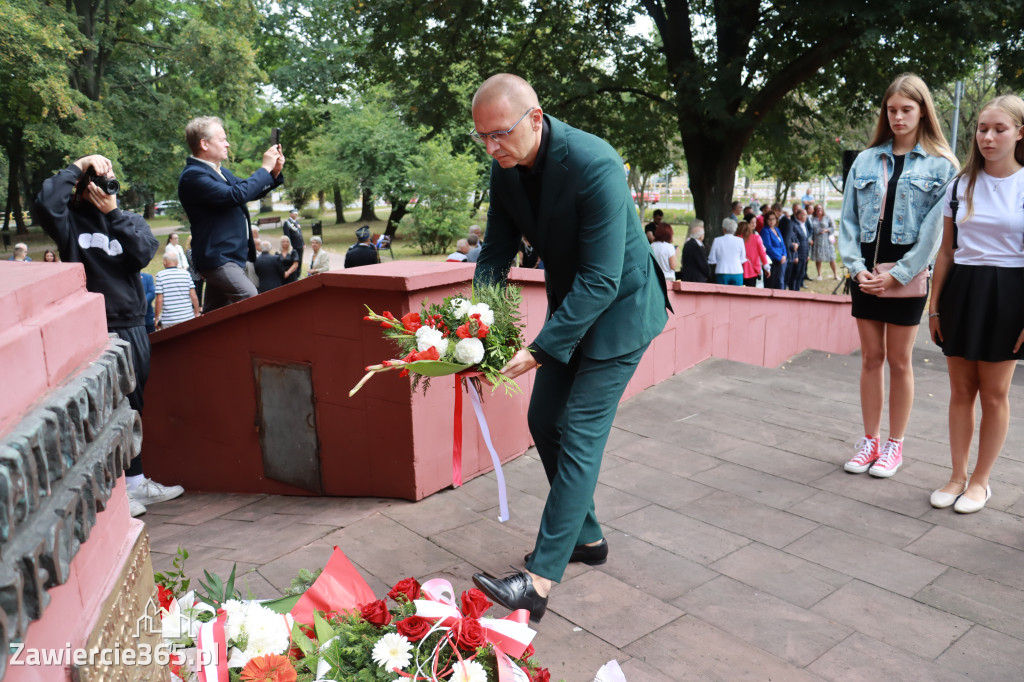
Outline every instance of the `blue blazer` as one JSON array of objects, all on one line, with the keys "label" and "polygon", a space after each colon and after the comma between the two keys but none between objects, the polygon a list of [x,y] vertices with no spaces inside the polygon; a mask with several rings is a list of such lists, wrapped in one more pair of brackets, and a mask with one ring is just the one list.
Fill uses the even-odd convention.
[{"label": "blue blazer", "polygon": [[765,226],[760,232],[761,237],[768,255],[774,263],[781,262],[782,257],[787,256],[787,247],[777,225],[774,232],[769,227]]},{"label": "blue blazer", "polygon": [[232,261],[244,268],[245,260],[255,260],[255,246],[253,242],[247,203],[261,198],[284,181],[283,172],[276,179],[264,168],[259,168],[247,179],[241,180],[222,167],[223,179],[207,164],[190,156],[179,178],[178,189],[179,200],[189,219],[193,243],[193,258],[196,270],[203,273]]},{"label": "blue blazer", "polygon": [[538,217],[534,216],[518,171],[492,163],[487,230],[474,275],[477,283],[504,282],[524,235],[544,261],[549,317],[533,344],[560,363],[567,363],[578,347],[587,357],[602,361],[640,349],[661,332],[667,321],[668,301],[663,274],[656,262],[636,212],[619,155],[606,141],[571,127],[547,115],[550,137],[543,172]]}]

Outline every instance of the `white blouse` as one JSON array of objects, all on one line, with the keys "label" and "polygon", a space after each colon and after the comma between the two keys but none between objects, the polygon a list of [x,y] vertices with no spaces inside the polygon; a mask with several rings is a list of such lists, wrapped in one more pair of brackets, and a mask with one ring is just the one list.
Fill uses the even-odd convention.
[{"label": "white blouse", "polygon": [[[958,206],[956,223],[958,228],[957,239],[958,247],[954,254],[954,262],[963,265],[981,265],[1018,268],[1024,266],[1024,168],[1005,178],[996,178],[980,170],[975,184],[972,204],[973,212],[969,219],[965,219],[967,208],[965,197],[969,176],[961,176],[957,189]],[[946,187],[946,196],[943,205],[943,216],[952,217],[950,202],[952,197],[953,181]]]}]

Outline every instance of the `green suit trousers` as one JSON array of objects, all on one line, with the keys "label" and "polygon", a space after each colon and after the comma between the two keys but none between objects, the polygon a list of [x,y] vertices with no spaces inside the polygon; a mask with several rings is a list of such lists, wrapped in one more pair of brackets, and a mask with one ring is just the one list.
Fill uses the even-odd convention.
[{"label": "green suit trousers", "polygon": [[604,451],[620,399],[649,343],[638,349],[618,357],[598,361],[575,352],[568,364],[547,361],[537,372],[528,413],[529,426],[551,487],[546,501],[532,558],[526,568],[533,573],[555,581],[560,581],[575,546],[599,541],[603,535],[595,513],[594,496]]}]

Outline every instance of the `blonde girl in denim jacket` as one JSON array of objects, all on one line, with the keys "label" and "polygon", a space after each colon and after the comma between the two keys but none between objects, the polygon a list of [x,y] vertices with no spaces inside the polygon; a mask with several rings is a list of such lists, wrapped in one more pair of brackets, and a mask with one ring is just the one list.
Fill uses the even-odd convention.
[{"label": "blonde girl in denim jacket", "polygon": [[[906,296],[914,290],[914,278],[924,271],[937,249],[941,235],[941,201],[945,187],[959,167],[940,128],[929,89],[917,75],[904,74],[896,78],[884,94],[874,137],[868,149],[859,154],[846,179],[839,232],[839,250],[852,279],[852,315],[856,317],[862,352],[860,393],[865,436],[857,442],[855,455],[844,465],[845,471],[888,478],[896,474],[902,463],[903,439],[913,403],[914,381],[911,359],[913,345],[926,301],[926,284],[921,295]],[[887,361],[890,372],[888,440],[881,442],[881,421],[885,396],[884,368]],[[875,269],[876,263],[893,266],[880,274]]]}]

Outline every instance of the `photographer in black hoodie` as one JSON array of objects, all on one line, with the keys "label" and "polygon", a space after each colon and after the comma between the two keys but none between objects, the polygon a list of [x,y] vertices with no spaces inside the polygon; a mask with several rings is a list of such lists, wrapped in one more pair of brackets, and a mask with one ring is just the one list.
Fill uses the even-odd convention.
[{"label": "photographer in black hoodie", "polygon": [[[150,347],[145,326],[147,303],[140,275],[141,269],[148,265],[156,252],[158,243],[147,223],[137,214],[121,211],[117,205],[116,193],[118,189],[110,160],[100,155],[91,155],[78,160],[46,181],[35,203],[35,209],[45,232],[56,242],[62,262],[81,262],[85,269],[87,290],[104,296],[108,331],[131,344],[137,387],[128,397],[130,406],[141,413],[143,406],[143,393],[150,369]],[[145,513],[146,505],[173,499],[184,493],[182,486],[164,486],[144,477],[141,454],[132,461],[125,475],[132,517]]]}]

